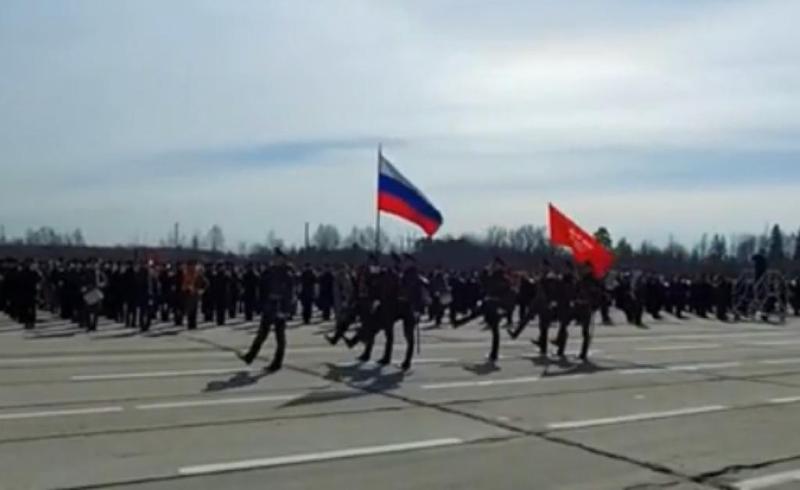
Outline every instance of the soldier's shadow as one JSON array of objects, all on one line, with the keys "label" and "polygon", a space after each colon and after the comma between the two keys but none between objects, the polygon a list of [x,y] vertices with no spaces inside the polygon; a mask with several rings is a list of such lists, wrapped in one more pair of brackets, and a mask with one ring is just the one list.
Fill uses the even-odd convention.
[{"label": "soldier's shadow", "polygon": [[[539,362],[534,360],[534,364],[546,367],[542,377],[545,378],[556,378],[564,376],[581,375],[589,375],[607,371],[611,371],[615,368],[600,366],[589,360],[578,363],[573,363],[566,359],[550,360],[546,358],[540,358]],[[557,371],[550,371],[551,366],[561,368]]]},{"label": "soldier's shadow", "polygon": [[208,382],[203,392],[206,393],[213,393],[250,386],[256,384],[262,379],[274,373],[266,369],[256,374],[253,374],[249,371],[240,371],[236,373],[230,378],[225,380]]},{"label": "soldier's shadow", "polygon": [[294,399],[279,407],[284,408],[362,398],[373,394],[388,392],[399,388],[406,375],[403,371],[396,371],[384,373],[384,366],[365,367],[363,364],[341,365],[326,363],[325,367],[327,371],[323,377],[329,381],[346,384],[350,389],[333,391],[329,390],[322,392],[311,392],[299,398]]}]

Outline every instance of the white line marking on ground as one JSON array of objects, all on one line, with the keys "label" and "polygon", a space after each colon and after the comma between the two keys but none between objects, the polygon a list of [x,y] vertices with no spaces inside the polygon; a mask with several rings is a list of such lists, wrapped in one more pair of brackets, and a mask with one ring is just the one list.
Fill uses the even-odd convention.
[{"label": "white line marking on ground", "polygon": [[666,369],[660,368],[638,368],[636,369],[628,369],[617,371],[618,374],[625,375],[632,375],[647,374],[662,373],[666,372]]},{"label": "white line marking on ground", "polygon": [[728,406],[718,405],[698,407],[669,411],[643,413],[614,417],[552,423],[547,425],[548,430],[565,430],[607,425],[611,425],[631,422],[660,419],[691,415],[720,411],[728,409]]},{"label": "white line marking on ground", "polygon": [[341,450],[283,456],[234,462],[183,467],[178,470],[179,475],[201,475],[259,468],[266,468],[356,457],[410,451],[463,444],[464,440],[457,438],[445,438],[405,443],[345,449]]},{"label": "white line marking on ground", "polygon": [[228,368],[224,369],[209,369],[191,370],[159,371],[128,373],[118,373],[90,375],[75,375],[70,377],[70,381],[92,381],[113,380],[142,379],[172,377],[178,377],[202,375],[231,374],[242,372],[256,373],[259,370],[254,370],[238,368]]},{"label": "white line marking on ground", "polygon": [[791,404],[800,402],[800,396],[796,397],[775,398],[768,400],[768,403],[773,404]]},{"label": "white line marking on ground", "polygon": [[11,420],[31,418],[39,418],[64,416],[87,415],[93,414],[114,413],[122,412],[124,407],[114,406],[108,406],[106,407],[101,407],[78,409],[31,412],[5,413],[0,415],[0,420]]},{"label": "white line marking on ground", "polygon": [[192,359],[215,358],[232,358],[233,354],[227,352],[209,351],[210,352],[188,353],[141,354],[96,355],[78,356],[47,356],[20,358],[0,358],[0,366],[9,365],[48,364],[71,363],[122,362],[160,360],[175,360]]},{"label": "white line marking on ground", "polygon": [[651,347],[639,348],[635,349],[636,351],[649,352],[671,351],[692,350],[697,350],[714,349],[722,347],[720,344],[692,344],[690,345],[660,346],[656,347]]},{"label": "white line marking on ground", "polygon": [[693,371],[715,369],[721,369],[725,368],[738,367],[743,364],[740,362],[724,362],[720,363],[708,363],[704,364],[688,365],[670,366],[666,368],[669,371]]},{"label": "white line marking on ground", "polygon": [[791,471],[787,471],[740,481],[734,484],[734,487],[740,490],[758,490],[768,488],[787,483],[800,480],[800,470],[793,470]]},{"label": "white line marking on ground", "polygon": [[301,394],[290,394],[286,395],[277,395],[252,397],[230,398],[207,400],[193,400],[136,405],[136,410],[156,410],[186,408],[242,404],[272,402],[275,401],[289,401],[304,396]]},{"label": "white line marking on ground", "polygon": [[781,341],[755,341],[751,342],[743,343],[744,345],[755,346],[777,346],[792,345],[796,345],[800,344],[800,340],[783,340]]},{"label": "white line marking on ground", "polygon": [[502,385],[525,384],[543,381],[557,381],[562,380],[566,381],[571,380],[585,378],[585,374],[568,374],[570,375],[535,376],[514,378],[478,381],[451,382],[421,385],[421,389],[430,390],[481,387]]},{"label": "white line marking on ground", "polygon": [[783,365],[800,364],[800,358],[792,358],[790,359],[774,359],[758,361],[762,364],[769,365]]},{"label": "white line marking on ground", "polygon": [[[429,390],[450,389],[457,388],[483,387],[497,385],[522,384],[537,382],[542,380],[542,377],[538,376],[532,376],[528,377],[525,377],[502,379],[478,381],[468,381],[428,384],[422,385],[420,389]],[[574,376],[569,376],[571,379],[583,375],[578,375]]]}]

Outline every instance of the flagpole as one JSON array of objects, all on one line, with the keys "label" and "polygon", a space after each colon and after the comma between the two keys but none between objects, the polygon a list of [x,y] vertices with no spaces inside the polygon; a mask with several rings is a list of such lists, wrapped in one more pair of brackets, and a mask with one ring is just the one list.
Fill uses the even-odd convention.
[{"label": "flagpole", "polygon": [[[380,186],[380,182],[378,182],[378,185],[376,197],[376,216],[375,239],[375,251],[378,256],[380,256],[381,250],[380,237],[381,215],[379,201]],[[378,181],[380,181],[380,169],[382,153],[382,146],[379,142],[378,148],[377,173]]]}]

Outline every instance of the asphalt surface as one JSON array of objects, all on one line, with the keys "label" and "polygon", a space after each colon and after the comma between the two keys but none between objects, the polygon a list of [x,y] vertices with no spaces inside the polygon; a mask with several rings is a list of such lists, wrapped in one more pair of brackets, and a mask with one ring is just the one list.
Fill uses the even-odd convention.
[{"label": "asphalt surface", "polygon": [[503,358],[495,370],[483,362],[490,338],[478,322],[457,329],[423,327],[423,343],[416,365],[405,375],[396,367],[353,363],[358,352],[329,346],[320,335],[331,325],[291,326],[285,370],[272,374],[265,372],[272,346],[268,341],[260,359],[248,369],[232,353],[249,345],[255,326],[238,319],[223,327],[204,325],[195,333],[158,324],[147,334],[106,323],[91,335],[45,315],[35,331],[27,333],[0,315],[0,489],[102,488],[171,489],[267,488],[274,489],[562,489],[800,489],[800,322],[796,318],[785,325],[726,324],[704,319],[650,321],[647,328],[597,326],[591,364],[581,364],[574,357],[580,337],[573,332],[571,358],[565,362],[533,356],[532,328],[516,342],[504,337]]}]

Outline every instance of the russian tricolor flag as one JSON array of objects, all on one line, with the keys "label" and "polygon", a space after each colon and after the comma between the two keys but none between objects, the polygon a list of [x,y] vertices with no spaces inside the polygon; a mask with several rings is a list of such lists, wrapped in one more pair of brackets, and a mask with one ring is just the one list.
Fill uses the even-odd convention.
[{"label": "russian tricolor flag", "polygon": [[444,222],[441,214],[420,191],[403,176],[383,155],[379,153],[378,210],[389,213],[407,220],[421,227],[429,237],[433,236]]}]

